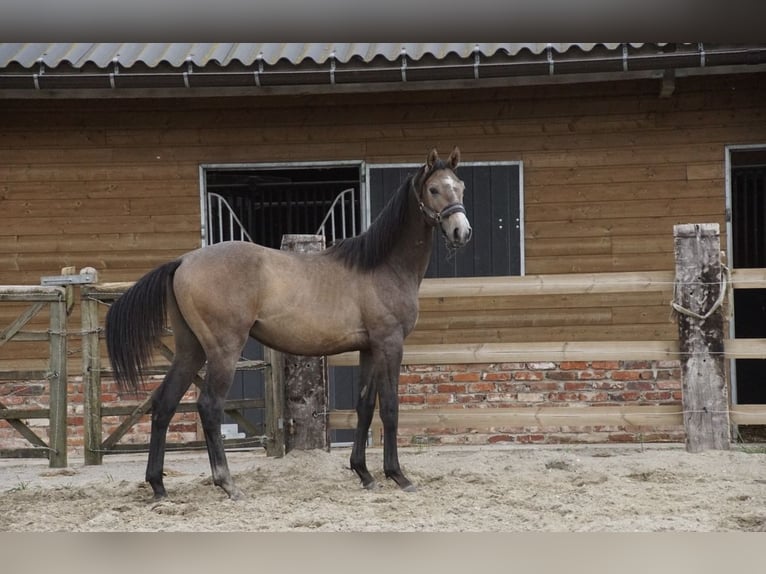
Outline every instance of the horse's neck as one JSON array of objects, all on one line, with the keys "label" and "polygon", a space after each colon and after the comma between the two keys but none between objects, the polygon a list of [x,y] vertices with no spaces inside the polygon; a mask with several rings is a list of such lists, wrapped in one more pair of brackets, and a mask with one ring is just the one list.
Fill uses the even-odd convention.
[{"label": "horse's neck", "polygon": [[433,247],[434,235],[433,227],[426,224],[416,201],[412,197],[407,217],[389,258],[390,263],[396,266],[401,273],[411,276],[416,280],[418,286],[422,280],[428,267]]}]

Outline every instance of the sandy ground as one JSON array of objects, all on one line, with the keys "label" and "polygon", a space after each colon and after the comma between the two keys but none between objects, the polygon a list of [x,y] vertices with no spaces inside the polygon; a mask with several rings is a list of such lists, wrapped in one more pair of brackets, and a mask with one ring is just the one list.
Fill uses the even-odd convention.
[{"label": "sandy ground", "polygon": [[[154,503],[150,488],[143,481],[146,455],[106,456],[103,466],[85,466],[75,458],[67,469],[49,469],[45,460],[1,460],[0,470],[0,532],[67,531],[312,531],[529,532],[766,531],[766,448],[756,447],[688,454],[682,446],[610,446],[586,445],[561,447],[437,447],[400,449],[402,468],[419,487],[416,493],[403,493],[387,480],[375,491],[365,491],[348,467],[349,450],[294,452],[281,459],[267,458],[262,451],[229,452],[228,457],[234,478],[246,494],[246,500],[231,501],[210,480],[206,453],[168,453],[166,463],[168,500]],[[382,481],[382,450],[370,448],[367,466]]]}]

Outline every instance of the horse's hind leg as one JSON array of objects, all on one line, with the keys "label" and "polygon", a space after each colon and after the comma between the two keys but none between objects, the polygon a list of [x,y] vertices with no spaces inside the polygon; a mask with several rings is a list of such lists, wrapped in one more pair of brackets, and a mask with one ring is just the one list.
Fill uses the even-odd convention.
[{"label": "horse's hind leg", "polygon": [[221,487],[232,499],[240,499],[243,493],[235,485],[232,479],[225,454],[221,432],[221,424],[223,417],[225,399],[233,380],[239,353],[208,359],[207,373],[205,384],[198,399],[199,412],[205,437],[214,484]]},{"label": "horse's hind leg", "polygon": [[174,321],[174,329],[176,345],[175,357],[163,382],[153,395],[152,404],[150,449],[146,472],[146,480],[152,487],[156,500],[166,496],[163,480],[164,457],[167,429],[181,399],[191,384],[195,376],[205,361],[205,355],[198,341],[182,321]]}]

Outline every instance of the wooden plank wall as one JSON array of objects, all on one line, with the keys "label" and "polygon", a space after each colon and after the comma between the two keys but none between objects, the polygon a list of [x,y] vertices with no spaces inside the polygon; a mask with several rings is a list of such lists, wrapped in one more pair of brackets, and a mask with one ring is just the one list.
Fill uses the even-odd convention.
[{"label": "wooden plank wall", "polygon": [[[659,98],[660,80],[559,86],[373,94],[215,99],[3,100],[0,121],[0,284],[37,284],[41,275],[56,274],[66,265],[97,267],[103,281],[133,280],[152,267],[200,245],[199,163],[359,160],[388,163],[421,161],[433,145],[444,151],[460,144],[465,161],[522,160],[524,171],[526,272],[532,274],[672,269],[672,225],[687,222],[717,222],[724,228],[724,145],[766,143],[766,105],[763,74],[726,77],[678,78],[672,98]],[[499,300],[476,321],[471,301],[427,302],[415,342],[434,342],[438,332],[444,341],[673,339],[666,295],[637,294],[525,297],[522,309],[514,299]],[[1,361],[33,359],[36,351],[6,344]],[[0,325],[8,324],[16,310],[1,308]],[[445,320],[458,326],[445,330]]]}]

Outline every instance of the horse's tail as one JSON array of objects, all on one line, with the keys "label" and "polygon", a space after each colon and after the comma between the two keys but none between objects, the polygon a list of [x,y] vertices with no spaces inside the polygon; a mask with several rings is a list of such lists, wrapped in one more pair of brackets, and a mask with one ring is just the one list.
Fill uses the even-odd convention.
[{"label": "horse's tail", "polygon": [[149,363],[156,344],[163,332],[166,317],[167,295],[172,277],[182,261],[178,259],[165,264],[143,276],[116,301],[112,305],[107,312],[105,327],[107,349],[114,373],[115,380],[120,388],[137,390],[145,368]]}]

